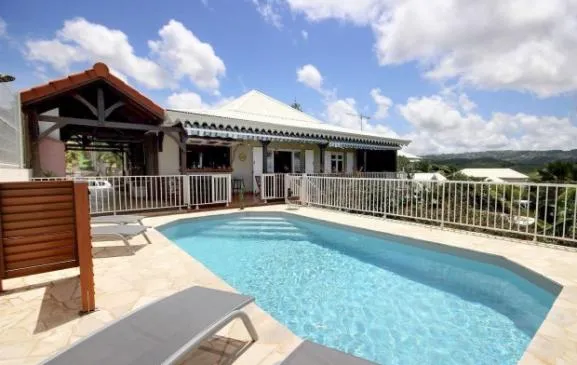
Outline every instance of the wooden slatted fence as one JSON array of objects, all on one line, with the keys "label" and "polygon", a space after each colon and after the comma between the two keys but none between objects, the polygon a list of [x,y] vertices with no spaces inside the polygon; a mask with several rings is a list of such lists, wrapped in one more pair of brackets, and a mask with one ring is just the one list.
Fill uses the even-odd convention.
[{"label": "wooden slatted fence", "polygon": [[2,279],[12,278],[75,267],[80,267],[80,275],[83,311],[94,311],[94,287],[90,232],[88,187],[86,182],[76,183],[69,181],[52,181],[48,182],[21,182],[0,184],[0,292],[2,288]]}]

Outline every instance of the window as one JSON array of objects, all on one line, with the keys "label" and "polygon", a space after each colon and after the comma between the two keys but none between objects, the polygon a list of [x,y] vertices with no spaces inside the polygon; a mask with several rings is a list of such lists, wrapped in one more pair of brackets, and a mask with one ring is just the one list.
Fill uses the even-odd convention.
[{"label": "window", "polygon": [[344,172],[344,154],[342,153],[336,153],[332,152],[330,156],[330,160],[331,172],[334,173],[339,173]]},{"label": "window", "polygon": [[187,148],[187,169],[196,169],[205,168],[218,169],[230,167],[230,147],[204,146],[188,145]]}]

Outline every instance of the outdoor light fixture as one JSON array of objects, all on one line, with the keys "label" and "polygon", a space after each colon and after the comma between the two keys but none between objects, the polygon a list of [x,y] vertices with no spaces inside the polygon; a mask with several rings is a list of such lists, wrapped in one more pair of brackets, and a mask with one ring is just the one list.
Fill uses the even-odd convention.
[{"label": "outdoor light fixture", "polygon": [[0,74],[0,83],[11,82],[15,80],[15,77],[10,75]]}]

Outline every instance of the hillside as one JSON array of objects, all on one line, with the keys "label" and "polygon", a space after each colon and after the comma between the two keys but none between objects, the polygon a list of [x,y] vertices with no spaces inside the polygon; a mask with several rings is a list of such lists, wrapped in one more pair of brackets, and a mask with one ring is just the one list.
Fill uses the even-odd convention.
[{"label": "hillside", "polygon": [[510,150],[502,151],[494,151],[474,152],[454,154],[433,155],[423,156],[423,158],[434,162],[438,164],[454,165],[457,169],[465,168],[500,167],[509,167],[522,172],[528,173],[543,167],[546,164],[553,161],[560,161],[577,162],[577,149],[567,151],[558,150],[538,151],[514,151]]}]

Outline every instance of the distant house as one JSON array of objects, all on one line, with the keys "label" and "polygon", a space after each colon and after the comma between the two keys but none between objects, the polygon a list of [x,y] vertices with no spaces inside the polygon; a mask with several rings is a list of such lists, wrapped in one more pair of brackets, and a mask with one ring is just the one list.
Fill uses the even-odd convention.
[{"label": "distant house", "polygon": [[460,170],[459,173],[471,178],[482,179],[489,182],[526,182],[529,180],[529,176],[509,168],[465,168],[467,169]]},{"label": "distant house", "polygon": [[413,180],[418,181],[445,181],[448,179],[440,173],[438,172],[434,172],[436,173],[414,173],[413,176]]}]

